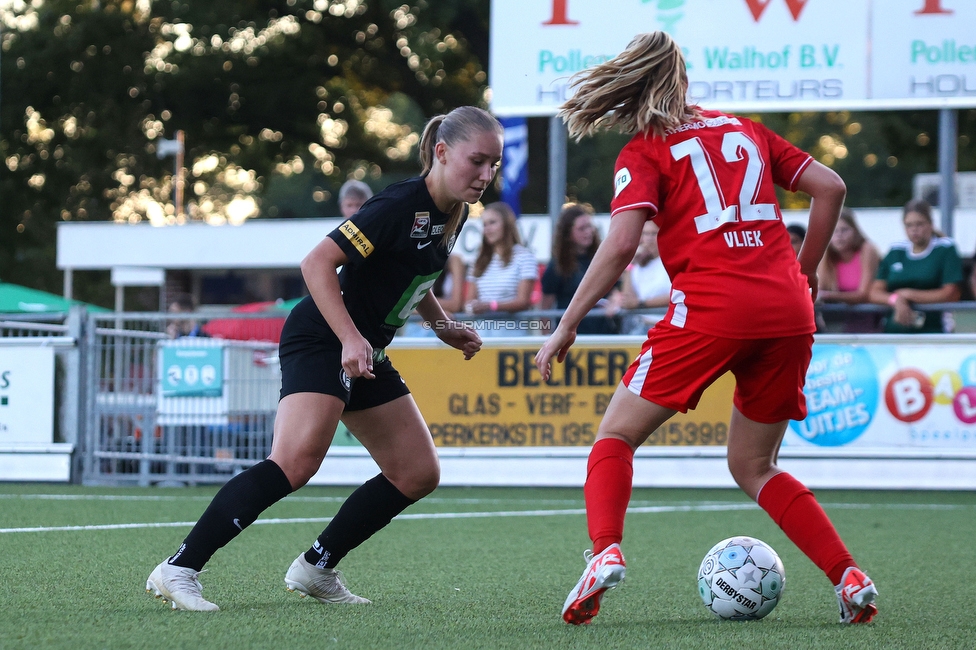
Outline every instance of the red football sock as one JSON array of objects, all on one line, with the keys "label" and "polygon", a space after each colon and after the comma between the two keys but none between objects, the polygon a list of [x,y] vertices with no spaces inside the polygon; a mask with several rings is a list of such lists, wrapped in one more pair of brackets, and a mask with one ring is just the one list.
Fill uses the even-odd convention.
[{"label": "red football sock", "polygon": [[826,514],[808,489],[788,473],[782,472],[769,480],[761,489],[757,499],[758,503],[797,546],[806,555],[823,571],[834,585],[839,584],[846,568],[857,565]]},{"label": "red football sock", "polygon": [[613,438],[605,438],[596,442],[592,448],[588,459],[587,476],[584,488],[589,536],[593,542],[593,553],[599,553],[614,543],[620,543],[623,535],[624,521],[632,490],[633,466],[634,453],[629,444],[621,440]]}]

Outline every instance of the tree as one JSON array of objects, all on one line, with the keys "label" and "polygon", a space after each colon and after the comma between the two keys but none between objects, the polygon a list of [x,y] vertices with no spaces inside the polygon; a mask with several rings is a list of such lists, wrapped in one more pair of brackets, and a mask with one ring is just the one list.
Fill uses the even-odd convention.
[{"label": "tree", "polygon": [[110,5],[97,12],[68,6],[65,2],[41,5],[40,10],[26,5],[19,14],[3,16],[5,29],[2,41],[2,111],[0,115],[0,149],[5,163],[0,187],[4,200],[0,206],[0,278],[50,291],[61,287],[54,265],[56,223],[60,220],[110,218],[111,210],[107,192],[118,185],[117,170],[127,167],[136,141],[145,149],[145,136],[139,127],[146,111],[141,99],[129,89],[137,86],[143,68],[138,63],[143,52],[153,47],[147,23],[132,13],[127,14]]},{"label": "tree", "polygon": [[[63,220],[110,220],[174,225],[188,219],[235,223],[255,217],[336,215],[333,194],[346,177],[362,178],[379,186],[417,172],[415,149],[426,118],[459,105],[482,103],[487,76],[458,27],[467,25],[485,42],[487,16],[477,12],[477,1],[404,5],[387,0],[300,0],[191,3],[112,0],[85,3],[51,0],[37,6],[22,4],[3,15],[0,151],[5,162],[0,187],[0,278],[54,291],[61,287],[54,261],[56,223]],[[184,211],[174,205],[172,161],[156,158],[157,145],[179,131],[185,132],[189,190]]]},{"label": "tree", "polygon": [[[897,111],[754,114],[747,116],[763,123],[840,174],[848,185],[847,204],[853,207],[883,207],[900,206],[912,198],[914,174],[938,172],[938,111]],[[613,166],[616,156],[629,137],[613,132],[571,143],[568,149],[567,194],[570,199],[590,203],[599,212],[608,212],[612,195]],[[976,151],[971,145],[976,139],[976,110],[960,110],[959,115],[958,170],[976,170]],[[530,163],[533,178],[545,175],[545,161],[534,154],[545,148],[546,126],[539,121],[531,131],[533,157]],[[809,206],[809,198],[804,195],[780,192],[781,204],[787,208],[803,209]],[[544,191],[535,186],[535,194],[526,200],[527,210],[546,212]]]}]

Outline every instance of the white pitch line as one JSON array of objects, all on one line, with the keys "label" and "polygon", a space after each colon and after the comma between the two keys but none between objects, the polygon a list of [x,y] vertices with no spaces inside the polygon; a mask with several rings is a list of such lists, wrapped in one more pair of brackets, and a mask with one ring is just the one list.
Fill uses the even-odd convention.
[{"label": "white pitch line", "polygon": [[[487,511],[477,512],[412,513],[397,515],[396,520],[418,520],[525,517],[586,515],[585,507],[568,509]],[[0,533],[61,532],[142,529],[192,527],[196,521],[158,522],[92,525],[0,528]],[[717,503],[641,506],[628,507],[627,514],[643,514],[689,512],[709,512],[759,510],[758,504],[750,503]],[[960,504],[909,504],[827,503],[824,508],[856,509],[943,510],[943,511],[969,509],[975,506]],[[334,517],[313,517],[309,518],[269,518],[256,520],[253,525],[272,525],[306,523],[329,523]]]},{"label": "white pitch line", "polygon": [[41,532],[74,531],[120,530],[127,529],[165,528],[180,527],[191,527],[197,522],[164,522],[160,523],[141,523],[119,524],[93,525],[71,526],[37,527],[9,528],[0,529],[0,533],[18,533]]},{"label": "white pitch line", "polygon": [[[89,495],[79,494],[0,494],[0,499],[45,500],[60,501],[120,501],[143,502],[211,501],[214,496],[199,496],[189,495],[185,496],[167,495],[101,495],[93,494]],[[495,498],[487,499],[471,498],[425,497],[424,503],[447,503],[470,504],[503,503],[541,503],[574,505],[581,503],[581,499],[517,499]],[[332,497],[299,496],[289,495],[284,500],[295,502],[326,503],[343,502],[349,497],[342,496]]]},{"label": "white pitch line", "polygon": [[[584,508],[557,510],[528,510],[473,512],[428,513],[402,514],[395,518],[399,520],[413,520],[526,517],[584,515]],[[188,527],[192,527],[196,522],[166,522],[40,527],[0,528],[0,533],[55,532],[88,531]],[[756,504],[705,504],[701,505],[655,506],[629,508],[628,513],[655,513],[757,509]],[[314,517],[312,518],[270,518],[256,520],[253,525],[270,525],[304,523],[329,523],[333,517]]]},{"label": "white pitch line", "polygon": [[0,494],[0,499],[44,500],[63,501],[172,501],[195,500],[211,500],[214,497],[194,496],[130,495],[104,495],[40,494]]},{"label": "white pitch line", "polygon": [[[0,494],[0,500],[5,499],[68,501],[110,501],[153,502],[212,501],[213,496],[181,495],[114,495],[82,494]],[[577,505],[581,503],[582,499],[530,499],[424,497],[423,503],[479,505],[486,504],[544,504]],[[827,502],[820,505],[825,508],[851,509],[946,510],[971,509],[976,508],[976,504],[939,504],[835,503]],[[687,505],[702,506],[706,505],[735,506],[743,502],[713,501],[681,502],[664,504],[660,501],[632,500],[630,512],[636,507],[663,505]],[[289,495],[282,500],[288,502],[325,503],[342,503],[348,498],[344,496],[328,497]],[[745,505],[755,506],[747,502]]]},{"label": "white pitch line", "polygon": [[825,508],[848,509],[880,509],[903,510],[959,510],[976,508],[976,505],[966,504],[911,504],[857,503],[827,503],[821,505]]},{"label": "white pitch line", "polygon": [[[61,501],[103,501],[154,502],[211,501],[213,496],[142,495],[54,494],[0,494],[0,499],[42,500]],[[429,503],[477,505],[488,504],[537,504],[578,505],[582,503],[582,499],[529,499],[483,498],[424,497],[423,502]],[[289,495],[283,499],[290,502],[326,503],[342,503],[349,497],[324,497]],[[633,500],[631,505],[652,505],[661,504],[661,501]],[[699,504],[710,502],[693,502]]]}]

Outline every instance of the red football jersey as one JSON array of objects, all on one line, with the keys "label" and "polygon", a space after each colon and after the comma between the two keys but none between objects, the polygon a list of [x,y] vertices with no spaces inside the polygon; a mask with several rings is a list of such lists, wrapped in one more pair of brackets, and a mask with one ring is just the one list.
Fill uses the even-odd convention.
[{"label": "red football jersey", "polygon": [[658,241],[661,258],[672,279],[672,297],[666,320],[676,326],[719,337],[754,339],[814,333],[814,311],[807,282],[800,270],[776,198],[774,183],[792,192],[812,157],[752,120],[705,110],[700,118],[668,131],[665,138],[638,133],[622,150],[616,162],[612,215],[629,209],[646,208],[660,228]]}]

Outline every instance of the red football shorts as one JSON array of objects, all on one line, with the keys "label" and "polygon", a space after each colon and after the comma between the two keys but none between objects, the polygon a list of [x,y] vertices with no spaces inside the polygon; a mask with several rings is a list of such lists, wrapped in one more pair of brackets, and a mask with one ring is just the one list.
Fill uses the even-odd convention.
[{"label": "red football shorts", "polygon": [[622,381],[631,392],[661,406],[683,412],[696,407],[705,389],[730,370],[736,381],[733,404],[750,420],[770,424],[789,419],[803,420],[807,412],[803,389],[807,369],[812,356],[813,334],[765,339],[733,339],[716,337],[676,327],[662,321],[652,328],[638,358],[630,365]]}]

